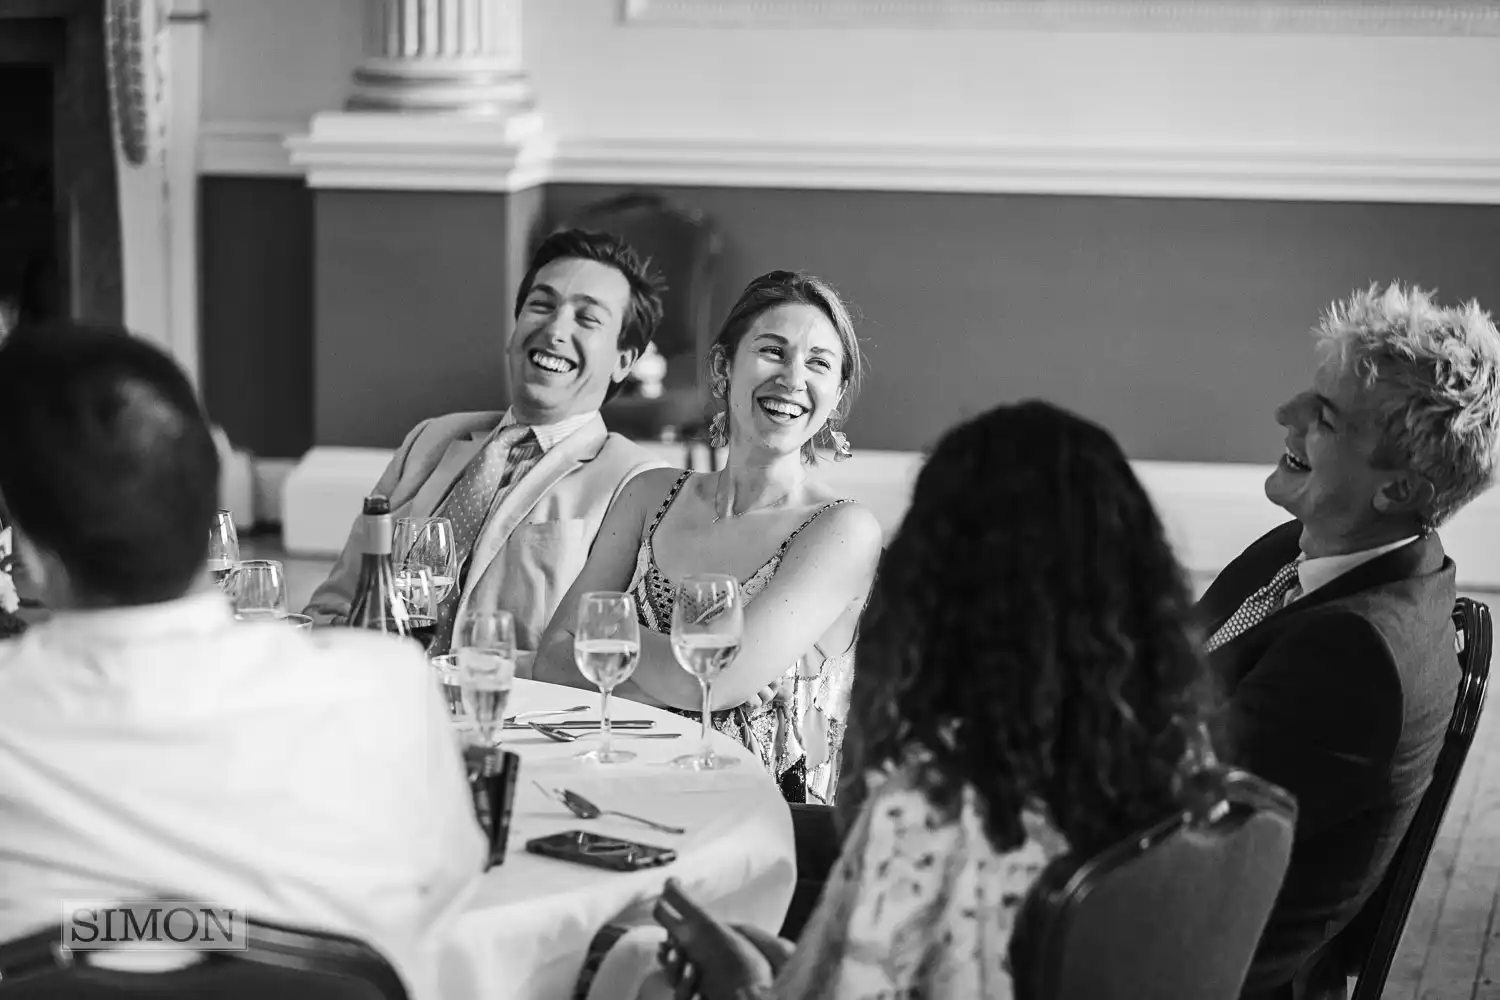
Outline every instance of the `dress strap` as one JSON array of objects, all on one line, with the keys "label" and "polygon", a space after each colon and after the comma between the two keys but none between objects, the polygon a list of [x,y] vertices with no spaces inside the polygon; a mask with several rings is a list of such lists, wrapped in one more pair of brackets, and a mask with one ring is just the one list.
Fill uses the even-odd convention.
[{"label": "dress strap", "polygon": [[791,533],[783,542],[778,550],[775,558],[779,561],[783,557],[798,534],[813,523],[822,513],[834,507],[854,501],[848,497],[830,502],[818,508]]},{"label": "dress strap", "polygon": [[656,514],[646,534],[646,539],[649,543],[654,537],[656,530],[683,487],[693,473],[685,470],[678,478],[668,492],[662,504]]}]

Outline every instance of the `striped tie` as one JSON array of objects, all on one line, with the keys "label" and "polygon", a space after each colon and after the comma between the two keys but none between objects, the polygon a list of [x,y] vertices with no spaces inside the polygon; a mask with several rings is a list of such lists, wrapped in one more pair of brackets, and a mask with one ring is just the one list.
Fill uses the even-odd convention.
[{"label": "striped tie", "polygon": [[436,516],[448,518],[453,523],[454,550],[460,569],[453,590],[444,601],[439,611],[436,635],[430,654],[438,655],[449,651],[454,617],[473,551],[497,493],[510,485],[517,471],[536,457],[539,447],[531,427],[517,424],[506,427],[472,459],[447,497],[435,512]]},{"label": "striped tie", "polygon": [[1298,582],[1297,561],[1293,561],[1280,569],[1269,583],[1252,594],[1209,639],[1205,646],[1205,652],[1212,652],[1262,622],[1276,611],[1282,608],[1286,596]]}]

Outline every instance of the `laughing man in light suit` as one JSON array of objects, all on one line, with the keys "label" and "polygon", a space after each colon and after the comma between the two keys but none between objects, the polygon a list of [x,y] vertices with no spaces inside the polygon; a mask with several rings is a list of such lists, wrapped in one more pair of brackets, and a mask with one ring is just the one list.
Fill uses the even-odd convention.
[{"label": "laughing man in light suit", "polygon": [[[454,620],[470,606],[505,609],[515,616],[518,647],[531,651],[583,565],[608,507],[625,483],[644,470],[664,465],[628,439],[608,432],[598,410],[613,395],[651,339],[662,316],[660,283],[627,245],[605,234],[568,230],[550,235],[534,254],[515,300],[516,327],[506,351],[512,403],[510,410],[451,414],[425,420],[410,431],[372,491],[389,497],[394,517],[446,516],[454,521],[459,580],[443,606],[434,654],[448,651]],[[314,593],[305,612],[321,622],[340,621],[349,611],[361,556],[352,534],[329,577]]]}]

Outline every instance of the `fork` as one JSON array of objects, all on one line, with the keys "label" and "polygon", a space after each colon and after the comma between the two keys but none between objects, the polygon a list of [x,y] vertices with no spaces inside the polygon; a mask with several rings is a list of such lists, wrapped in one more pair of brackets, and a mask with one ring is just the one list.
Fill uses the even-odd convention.
[{"label": "fork", "polygon": [[565,709],[524,712],[509,716],[502,721],[506,724],[513,724],[525,719],[540,718],[551,716],[566,715],[587,710],[588,706],[584,705]]}]

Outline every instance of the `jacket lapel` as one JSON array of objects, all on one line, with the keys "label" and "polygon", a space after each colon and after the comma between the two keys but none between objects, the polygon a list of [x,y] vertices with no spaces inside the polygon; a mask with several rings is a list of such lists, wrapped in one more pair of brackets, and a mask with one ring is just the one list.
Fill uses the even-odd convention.
[{"label": "jacket lapel", "polygon": [[605,443],[608,433],[602,417],[596,415],[594,419],[544,454],[491,513],[475,545],[460,603],[461,608],[518,526],[542,498],[548,494],[563,477],[597,456]]},{"label": "jacket lapel", "polygon": [[1300,550],[1301,523],[1294,520],[1273,529],[1252,544],[1222,570],[1195,606],[1194,619],[1202,629],[1205,639],[1213,634],[1242,604],[1253,593],[1268,583],[1280,568],[1297,557]]},{"label": "jacket lapel", "polygon": [[397,516],[418,517],[432,516],[470,462],[493,431],[489,429],[472,431],[468,437],[455,439],[449,443],[443,456],[414,495],[406,509]]}]

